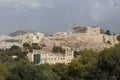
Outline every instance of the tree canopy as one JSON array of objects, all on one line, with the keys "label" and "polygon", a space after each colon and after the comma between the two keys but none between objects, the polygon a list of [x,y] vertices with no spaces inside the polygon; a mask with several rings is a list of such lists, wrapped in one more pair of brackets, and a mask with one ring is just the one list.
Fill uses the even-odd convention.
[{"label": "tree canopy", "polygon": [[[0,50],[0,80],[120,80],[120,44],[118,44],[113,47],[109,48],[107,48],[99,52],[94,51],[91,49],[86,49],[81,51],[77,51],[75,56],[80,55],[74,59],[73,60],[72,62],[68,64],[64,64],[58,63],[53,65],[47,64],[36,65],[36,64],[30,62],[26,59],[27,51],[22,50],[20,47],[16,46],[11,47],[10,49]],[[16,58],[12,58],[13,55],[17,56]]]},{"label": "tree canopy", "polygon": [[5,65],[1,62],[0,63],[0,80],[6,80],[7,74],[8,76],[8,71]]}]

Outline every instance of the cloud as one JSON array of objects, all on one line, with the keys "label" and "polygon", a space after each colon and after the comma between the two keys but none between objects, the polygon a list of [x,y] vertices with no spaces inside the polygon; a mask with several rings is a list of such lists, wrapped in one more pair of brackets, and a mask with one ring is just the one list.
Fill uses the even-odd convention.
[{"label": "cloud", "polygon": [[[86,11],[87,9],[88,11],[87,12],[89,13],[87,13],[91,20],[91,21],[96,22],[103,22],[110,21],[112,19],[117,19],[119,15],[120,11],[119,9],[120,7],[119,2],[120,4],[120,1],[118,0],[93,0],[90,2],[88,2],[87,7]],[[86,12],[85,10],[84,12]]]},{"label": "cloud", "polygon": [[36,8],[37,9],[45,7],[48,8],[54,8],[56,3],[64,1],[62,0],[56,0],[58,1],[52,0],[1,0],[0,3],[0,8],[18,8],[16,9],[21,8],[34,8],[32,9]]},{"label": "cloud", "polygon": [[109,0],[109,3],[112,5],[116,6],[120,6],[120,0]]},{"label": "cloud", "polygon": [[[120,15],[119,17],[120,11],[120,0],[0,0],[0,26],[3,26],[0,31],[4,33],[4,32],[13,31],[19,29],[28,29],[40,31],[54,33],[52,32],[61,31],[65,31],[70,25],[68,24],[75,24],[75,23],[88,25],[92,25],[97,24],[101,26],[106,29],[110,29],[114,32],[120,32],[120,26],[119,28],[120,22]],[[8,30],[6,30],[6,28],[11,28]]]}]

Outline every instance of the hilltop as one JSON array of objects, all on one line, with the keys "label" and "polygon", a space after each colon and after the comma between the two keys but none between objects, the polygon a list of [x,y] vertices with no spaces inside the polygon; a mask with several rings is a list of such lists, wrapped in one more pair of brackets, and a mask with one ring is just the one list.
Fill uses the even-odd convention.
[{"label": "hilltop", "polygon": [[14,37],[19,35],[23,35],[27,33],[34,33],[34,31],[24,30],[18,30],[14,32],[8,34],[8,36]]},{"label": "hilltop", "polygon": [[[104,48],[108,48],[113,46],[118,43],[117,39],[117,35],[111,35],[109,31],[106,33],[103,32],[103,28],[102,30],[101,27],[97,26],[85,26],[76,24],[74,25],[73,26],[71,31],[73,32],[56,32],[56,33],[52,35],[44,33],[32,31],[26,30],[19,30],[11,33],[5,36],[1,36],[0,38],[1,38],[0,42],[1,48],[10,48],[7,46],[11,46],[15,44],[22,46],[21,45],[25,43],[31,43],[29,44],[36,43],[37,43],[41,45],[42,43],[42,45],[46,45],[48,49],[49,48],[52,48],[54,46],[60,46],[64,48],[69,47],[73,48],[75,50],[80,51],[78,50],[91,49],[96,50],[100,51],[98,50],[103,50]],[[16,42],[12,43],[7,41],[18,41],[21,41],[19,42],[14,43]]]}]

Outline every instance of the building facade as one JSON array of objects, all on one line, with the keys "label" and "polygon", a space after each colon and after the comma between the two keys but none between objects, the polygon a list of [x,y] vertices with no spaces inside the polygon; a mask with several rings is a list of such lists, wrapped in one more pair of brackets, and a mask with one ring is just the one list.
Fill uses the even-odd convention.
[{"label": "building facade", "polygon": [[74,58],[74,54],[73,50],[69,49],[66,49],[66,50],[65,54],[59,53],[45,52],[39,51],[35,51],[32,53],[30,53],[26,56],[28,56],[28,60],[30,60],[30,61],[35,63],[38,64],[42,64],[46,63],[53,64],[60,63],[69,64]]},{"label": "building facade", "polygon": [[72,29],[74,34],[75,33],[81,33],[94,34],[101,34],[102,33],[102,29],[99,27],[98,26],[88,27],[81,25],[76,24],[72,26],[74,27]]}]

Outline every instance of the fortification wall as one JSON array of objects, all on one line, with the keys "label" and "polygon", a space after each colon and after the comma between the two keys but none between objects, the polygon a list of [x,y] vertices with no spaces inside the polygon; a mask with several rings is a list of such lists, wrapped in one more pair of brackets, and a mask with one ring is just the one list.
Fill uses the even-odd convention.
[{"label": "fortification wall", "polygon": [[94,34],[80,33],[74,33],[71,35],[68,36],[72,38],[73,36],[75,40],[81,42],[94,43],[108,43],[113,44],[113,45],[118,43],[117,38],[117,36],[116,35],[112,35],[100,34]]}]

